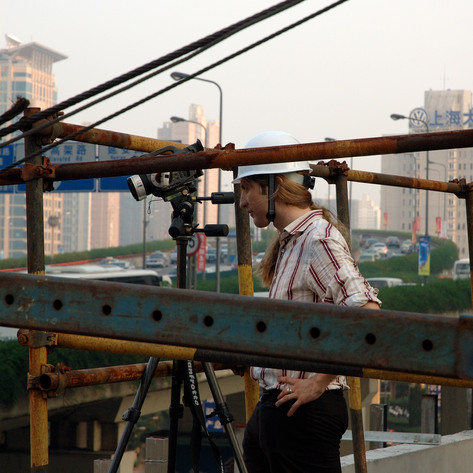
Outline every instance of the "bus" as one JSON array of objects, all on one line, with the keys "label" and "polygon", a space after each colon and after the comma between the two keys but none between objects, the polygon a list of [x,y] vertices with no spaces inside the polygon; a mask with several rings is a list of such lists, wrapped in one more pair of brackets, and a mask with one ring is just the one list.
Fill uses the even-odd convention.
[{"label": "bus", "polygon": [[470,277],[470,262],[469,258],[464,258],[466,259],[462,259],[455,261],[453,269],[453,280],[462,279],[466,279]]},{"label": "bus", "polygon": [[[103,266],[96,264],[81,264],[79,265],[51,266],[47,266],[45,270],[45,275],[56,277],[86,280],[96,280],[112,282],[117,282],[155,286],[168,287],[172,287],[172,279],[167,275],[160,276],[156,271],[148,269],[128,269],[121,267],[111,265]],[[0,339],[7,339],[16,338],[18,329],[6,327],[0,327]],[[25,273],[25,271],[20,272]]]},{"label": "bus", "polygon": [[172,282],[169,276],[165,275],[161,276],[156,271],[149,269],[131,269],[110,265],[106,266],[90,264],[81,264],[82,265],[47,266],[45,272],[46,276],[53,276],[57,277],[107,281],[156,286],[163,286],[167,287],[172,286]]}]

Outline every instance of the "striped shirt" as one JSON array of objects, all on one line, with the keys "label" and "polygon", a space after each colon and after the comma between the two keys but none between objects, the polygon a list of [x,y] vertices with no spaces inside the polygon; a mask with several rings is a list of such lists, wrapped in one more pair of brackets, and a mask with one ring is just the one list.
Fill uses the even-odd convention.
[{"label": "striped shirt", "polygon": [[[347,243],[341,234],[331,223],[324,219],[322,210],[314,210],[305,214],[289,224],[279,236],[280,244],[279,253],[274,276],[270,287],[269,298],[295,300],[301,302],[328,303],[345,306],[361,307],[370,301],[374,301],[381,305],[381,301],[377,297],[377,289],[372,288],[360,272],[350,253]],[[277,380],[279,375],[299,378],[308,378],[317,374],[310,372],[252,367],[251,376],[265,389],[280,389],[284,388]],[[338,376],[328,387],[328,389],[347,388],[345,376]]]}]

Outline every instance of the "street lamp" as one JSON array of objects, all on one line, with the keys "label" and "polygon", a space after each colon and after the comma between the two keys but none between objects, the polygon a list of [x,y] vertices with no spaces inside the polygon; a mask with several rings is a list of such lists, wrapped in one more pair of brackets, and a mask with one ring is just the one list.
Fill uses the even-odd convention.
[{"label": "street lamp", "polygon": [[[190,80],[193,79],[213,84],[219,89],[219,142],[222,146],[222,134],[223,112],[223,93],[222,89],[218,83],[211,80],[198,77],[192,77],[188,74],[175,71],[170,74],[172,78],[177,81],[186,79]],[[220,292],[220,270],[221,248],[220,238],[216,237],[216,242],[216,292]],[[218,192],[221,192],[221,184],[222,178],[221,174],[222,172],[220,168],[218,170]],[[220,224],[221,220],[221,214],[220,205],[217,206],[217,223]]]},{"label": "street lamp", "polygon": [[[204,138],[205,148],[208,148],[208,137],[207,128],[201,123],[197,121],[185,119],[177,116],[170,117],[171,122],[175,123],[184,122],[191,123],[201,126],[204,131]],[[206,209],[207,211],[207,202],[203,202],[203,225],[207,224],[206,218],[207,214]],[[208,190],[208,184],[207,173],[205,173],[204,178],[204,195],[207,196]]]},{"label": "street lamp", "polygon": [[[390,116],[392,120],[406,119],[413,124],[417,122],[424,125],[428,134],[429,132],[429,126],[427,120],[421,117],[427,117],[425,113],[422,109],[414,109],[409,116],[398,114],[391,114]],[[428,206],[429,198],[429,193],[426,189],[425,206],[425,235],[428,236],[428,212],[429,204]],[[426,180],[430,179],[429,178],[429,164],[431,163],[429,159],[429,152],[427,149],[426,154]]]},{"label": "street lamp", "polygon": [[[222,90],[220,86],[217,82],[210,80],[198,77],[192,77],[191,79],[199,80],[205,82],[211,83],[216,85],[219,91],[220,98],[219,105],[219,143],[222,144],[222,124],[223,98],[223,94]],[[171,75],[172,78],[177,81],[190,78],[191,75],[179,72],[172,72]]]},{"label": "street lamp", "polygon": [[207,128],[201,123],[197,121],[185,119],[180,117],[175,116],[171,116],[173,117],[170,117],[171,122],[176,123],[183,122],[192,123],[198,125],[203,128],[204,132],[204,145],[207,149],[208,145]]},{"label": "street lamp", "polygon": [[[196,255],[193,255],[190,259],[188,276],[187,279],[187,285],[189,289],[196,289]],[[176,123],[183,122],[192,123],[198,125],[203,128],[205,134],[204,137],[205,148],[209,147],[208,146],[208,137],[207,128],[201,123],[197,121],[185,119],[177,116],[170,117],[171,122]],[[206,208],[207,202],[203,202],[203,226],[205,226],[206,220]],[[207,194],[207,176],[208,175],[204,174],[204,189],[205,197]],[[203,278],[205,278],[205,270],[203,273]]]}]

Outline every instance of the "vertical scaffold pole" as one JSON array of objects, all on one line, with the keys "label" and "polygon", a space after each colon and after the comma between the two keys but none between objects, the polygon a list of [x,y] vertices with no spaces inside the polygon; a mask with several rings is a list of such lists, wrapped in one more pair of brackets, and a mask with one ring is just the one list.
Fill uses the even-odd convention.
[{"label": "vertical scaffold pole", "polygon": [[[243,212],[239,205],[241,192],[239,185],[235,185],[234,193],[236,228],[236,235],[238,268],[239,292],[242,295],[247,295],[252,296],[254,293],[251,246],[249,216],[247,212]],[[247,368],[244,375],[246,420],[248,421],[259,399],[259,388],[258,383],[251,379],[249,372],[249,368]],[[236,170],[233,175],[236,177]]]},{"label": "vertical scaffold pole", "polygon": [[[26,181],[26,188],[27,245],[27,257],[28,273],[45,275],[44,246],[43,186],[43,178]],[[48,414],[47,399],[44,399],[40,390],[29,386],[30,424],[30,440],[31,446],[30,459],[31,472],[36,473],[47,473],[49,468],[48,437]],[[42,366],[47,363],[47,347],[29,348],[29,376],[36,377],[41,375]],[[27,161],[33,165],[42,165],[41,146],[37,143],[35,135],[25,138],[25,156],[39,151],[39,154]],[[30,108],[25,111],[26,117],[40,110],[36,108]]]},{"label": "vertical scaffold pole", "polygon": [[[466,208],[467,230],[467,234],[469,251],[469,255],[470,263],[473,262],[473,183],[466,186],[466,196],[465,200]],[[471,295],[472,299],[471,304],[471,308],[473,308],[473,273],[471,269],[471,263],[470,265],[470,279]]]},{"label": "vertical scaffold pole", "polygon": [[[362,412],[361,387],[360,378],[352,377],[348,377],[348,383],[350,388],[349,395],[349,406],[352,432],[355,467],[356,473],[367,473],[366,454],[364,435]],[[338,172],[335,179],[336,188],[337,210],[337,219],[345,226],[347,243],[351,249],[350,217],[349,212],[348,185],[347,187],[348,180],[345,174]]]}]

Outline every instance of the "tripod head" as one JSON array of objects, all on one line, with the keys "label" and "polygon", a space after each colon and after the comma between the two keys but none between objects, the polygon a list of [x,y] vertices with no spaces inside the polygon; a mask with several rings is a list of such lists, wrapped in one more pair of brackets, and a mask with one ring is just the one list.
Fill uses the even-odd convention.
[{"label": "tripod head", "polygon": [[195,203],[209,200],[214,204],[234,203],[234,196],[232,192],[220,192],[212,193],[210,197],[197,197],[193,195],[196,191],[195,183],[193,180],[192,185],[188,185],[181,187],[179,195],[174,196],[170,201],[173,208],[173,219],[169,229],[169,233],[173,239],[180,237],[191,237],[194,232],[202,232],[207,236],[219,237],[228,235],[229,230],[227,225],[213,224],[208,224],[202,229],[197,229],[198,225],[194,225],[194,215]]}]

